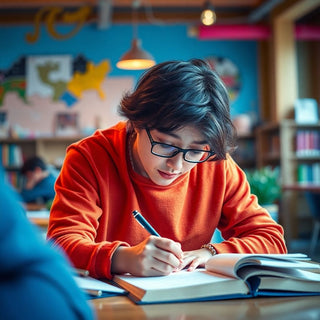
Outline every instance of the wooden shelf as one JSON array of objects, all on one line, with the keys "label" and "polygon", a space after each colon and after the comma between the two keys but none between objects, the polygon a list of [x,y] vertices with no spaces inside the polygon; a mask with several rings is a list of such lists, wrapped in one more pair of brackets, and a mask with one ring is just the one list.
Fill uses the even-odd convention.
[{"label": "wooden shelf", "polygon": [[273,166],[280,166],[280,136],[279,138],[280,129],[279,124],[275,123],[268,123],[263,125],[262,125],[256,129],[256,137],[257,159],[257,166],[260,168],[270,165]]},{"label": "wooden shelf", "polygon": [[[68,136],[66,137],[50,137],[28,138],[14,138],[0,139],[0,146],[2,150],[0,153],[0,157],[2,164],[6,170],[8,179],[14,187],[18,189],[21,187],[22,179],[20,172],[21,166],[24,160],[36,155],[44,159],[45,162],[58,168],[60,168],[64,159],[67,147],[74,142],[80,140],[84,136]],[[15,159],[15,157],[19,157],[19,159]]]},{"label": "wooden shelf", "polygon": [[320,193],[320,184],[292,184],[290,185],[282,185],[282,189],[286,191],[286,190],[293,191],[307,191]]},{"label": "wooden shelf", "polygon": [[237,149],[232,155],[234,159],[239,165],[242,168],[248,169],[251,168],[255,168],[256,166],[256,148],[255,135],[253,134],[248,134],[244,135],[239,135],[237,141],[238,148]]},{"label": "wooden shelf", "polygon": [[0,145],[6,145],[14,144],[20,147],[22,151],[23,158],[27,158],[36,155],[40,156],[48,163],[54,165],[60,165],[61,158],[64,158],[65,152],[67,147],[74,142],[80,140],[83,136],[70,136],[65,137],[50,137],[28,138],[14,138],[0,139]]}]

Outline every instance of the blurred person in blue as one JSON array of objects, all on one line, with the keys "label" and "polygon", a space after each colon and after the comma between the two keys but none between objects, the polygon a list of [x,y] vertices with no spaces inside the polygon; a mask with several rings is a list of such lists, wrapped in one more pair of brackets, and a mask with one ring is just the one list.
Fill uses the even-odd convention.
[{"label": "blurred person in blue", "polygon": [[50,319],[94,319],[94,314],[86,299],[85,295],[72,278],[71,267],[67,260],[42,240],[38,231],[27,219],[24,209],[20,204],[21,200],[19,196],[6,182],[3,168],[0,163],[0,281],[0,305],[1,319],[31,319],[35,320]]},{"label": "blurred person in blue", "polygon": [[21,173],[25,179],[20,193],[22,198],[23,202],[28,203],[32,203],[45,204],[49,201],[53,199],[55,195],[54,185],[57,177],[58,176],[58,172],[51,170],[42,158],[38,156],[34,156],[26,160],[23,165],[21,169]]}]

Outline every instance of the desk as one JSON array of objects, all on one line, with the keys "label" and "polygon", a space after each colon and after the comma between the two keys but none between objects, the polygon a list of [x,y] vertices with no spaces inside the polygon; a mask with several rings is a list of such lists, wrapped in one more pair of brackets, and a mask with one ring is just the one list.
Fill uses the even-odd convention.
[{"label": "desk", "polygon": [[49,210],[45,209],[40,209],[42,210],[32,211],[26,211],[27,218],[35,225],[37,226],[40,232],[44,239],[46,239],[47,230],[49,221],[49,217],[50,213]]},{"label": "desk", "polygon": [[27,211],[26,214],[29,220],[36,225],[40,227],[46,228],[48,227],[49,219],[49,214],[50,214],[49,210],[45,209],[41,209],[43,210],[31,211]]},{"label": "desk", "polygon": [[263,319],[268,320],[272,319],[277,320],[309,320],[320,319],[320,296],[315,296],[311,297],[267,298],[242,299],[218,301],[168,304],[143,305],[143,306],[136,305],[125,296],[96,299],[90,301],[96,311],[97,319],[100,320],[106,319],[111,320],[115,319],[120,320],[124,319],[137,320],[146,320],[148,319],[161,320],[240,320]]}]

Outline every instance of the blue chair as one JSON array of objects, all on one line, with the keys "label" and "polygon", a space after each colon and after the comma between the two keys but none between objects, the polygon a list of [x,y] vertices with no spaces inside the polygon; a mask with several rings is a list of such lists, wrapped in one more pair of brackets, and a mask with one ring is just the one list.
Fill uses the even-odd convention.
[{"label": "blue chair", "polygon": [[310,252],[310,257],[314,254],[319,236],[320,230],[320,193],[308,192],[305,193],[310,210],[311,213],[314,220],[313,229],[311,237]]}]

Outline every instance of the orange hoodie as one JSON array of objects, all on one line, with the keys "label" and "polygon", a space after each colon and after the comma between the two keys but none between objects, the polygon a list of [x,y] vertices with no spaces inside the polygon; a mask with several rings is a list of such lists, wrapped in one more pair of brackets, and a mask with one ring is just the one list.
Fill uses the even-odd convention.
[{"label": "orange hoodie", "polygon": [[139,210],[161,236],[180,242],[184,251],[198,249],[205,243],[209,243],[216,228],[219,228],[225,241],[215,245],[217,252],[262,253],[286,253],[286,248],[283,236],[283,229],[271,219],[267,211],[258,205],[256,197],[250,194],[250,190],[244,173],[228,155],[227,160],[216,162],[206,162],[198,164],[189,172],[180,177],[168,186],[159,186],[133,171],[127,156],[127,131],[125,122],[121,122],[112,128],[97,131],[92,135],[70,146],[60,174],[55,184],[56,194],[51,211],[47,237],[63,248],[76,267],[87,269],[93,277],[112,277],[110,270],[112,255],[119,245],[135,245],[144,240],[149,234],[135,220],[132,214],[132,210]]}]

